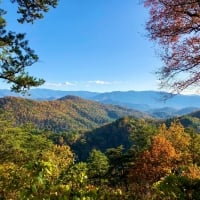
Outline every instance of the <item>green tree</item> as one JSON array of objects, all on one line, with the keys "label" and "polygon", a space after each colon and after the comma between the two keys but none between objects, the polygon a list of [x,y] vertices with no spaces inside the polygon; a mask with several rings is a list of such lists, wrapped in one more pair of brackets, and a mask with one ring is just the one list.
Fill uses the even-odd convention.
[{"label": "green tree", "polygon": [[27,127],[25,128],[15,128],[10,124],[6,124],[1,120],[0,148],[0,199],[19,199],[20,191],[27,187],[30,181],[30,172],[27,167],[30,163],[35,162],[42,153],[49,150],[53,147],[53,144],[41,135],[35,135],[30,133]]},{"label": "green tree", "polygon": [[87,162],[88,161],[87,165],[88,167],[88,176],[91,182],[93,183],[100,184],[104,183],[106,174],[107,174],[109,168],[109,164],[108,159],[105,154],[98,150],[94,149],[90,152]]},{"label": "green tree", "polygon": [[88,186],[87,188],[88,183],[88,179],[87,172],[88,172],[87,163],[81,162],[70,165],[72,166],[68,169],[66,169],[60,178],[61,180],[61,184],[68,188],[67,189],[67,199],[83,199],[86,195],[87,197],[88,190]]},{"label": "green tree", "polygon": [[20,189],[20,195],[25,199],[58,199],[66,194],[66,190],[60,190],[62,187],[60,176],[71,166],[74,160],[73,159],[73,155],[71,151],[70,150],[69,146],[53,146],[53,148],[40,154],[39,158],[29,163],[26,168],[28,172],[29,175],[28,180],[28,184],[26,184],[26,187]]},{"label": "green tree", "polygon": [[193,179],[183,176],[179,176],[172,174],[171,174],[160,181],[155,183],[153,187],[154,191],[154,199],[159,200],[169,200],[167,199],[174,200],[199,200],[200,198],[200,180],[198,179]]},{"label": "green tree", "polygon": [[190,128],[191,129],[185,130],[189,133],[191,140],[190,138],[189,150],[191,158],[192,164],[197,164],[199,167],[200,163],[200,135],[194,131],[194,130]]},{"label": "green tree", "polygon": [[133,156],[131,151],[130,153],[124,152],[124,149],[122,145],[121,145],[116,148],[111,148],[107,149],[106,154],[109,160],[109,166],[110,164],[109,171],[109,172],[107,176],[109,180],[109,183],[114,187],[120,187],[126,189],[124,190],[128,190],[128,178],[127,180],[128,174],[128,170],[130,166],[130,164],[133,159]]},{"label": "green tree", "polygon": [[[6,28],[6,22],[5,17],[6,11],[0,8],[0,36],[1,34],[0,41],[0,79],[4,80],[11,85],[11,90],[16,92],[20,92],[24,93],[32,86],[36,87],[44,83],[44,79],[39,79],[29,75],[26,68],[32,65],[38,61],[38,57],[33,50],[29,47],[28,42],[25,38],[25,33],[16,33],[13,31],[8,31]],[[43,1],[33,0],[32,1],[28,0],[9,0],[13,3],[18,3],[18,13],[22,16],[17,20],[21,23],[27,22],[28,23],[33,23],[36,19],[40,19],[43,17],[43,13],[48,11],[50,7],[56,7],[57,3],[57,0],[47,0]]]},{"label": "green tree", "polygon": [[41,135],[32,134],[26,129],[28,128],[20,128],[6,127],[5,123],[5,128],[1,127],[0,142],[0,163],[11,162],[22,165],[23,163],[27,163],[30,159],[30,157],[33,161],[35,159],[39,156],[42,151],[45,151],[51,149],[53,145],[52,142],[51,142]]},{"label": "green tree", "polygon": [[43,14],[46,12],[48,12],[50,7],[56,8],[58,0],[44,0],[40,1],[36,0],[9,0],[13,3],[17,3],[18,5],[18,13],[22,16],[17,20],[21,23],[27,22],[28,23],[33,23],[36,19],[40,19],[43,18]]},{"label": "green tree", "polygon": [[[150,147],[151,143],[151,138],[154,134],[155,135],[157,129],[156,128],[152,123],[148,123],[148,122],[142,119],[138,119],[140,120],[134,120],[130,123],[130,127],[129,128],[131,133],[130,135],[130,139],[132,143],[131,152],[132,150],[133,156],[135,158],[142,152]],[[155,125],[155,122],[154,123]]]}]

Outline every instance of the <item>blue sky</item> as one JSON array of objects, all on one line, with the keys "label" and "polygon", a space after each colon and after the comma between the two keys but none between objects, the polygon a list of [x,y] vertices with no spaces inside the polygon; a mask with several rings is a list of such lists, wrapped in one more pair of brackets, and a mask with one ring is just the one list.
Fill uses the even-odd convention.
[{"label": "blue sky", "polygon": [[[114,91],[141,90],[157,90],[158,88],[155,72],[162,64],[160,60],[156,55],[155,50],[154,43],[148,40],[146,36],[145,23],[148,19],[148,12],[138,0],[60,0],[58,7],[56,9],[52,9],[45,15],[44,19],[36,21],[33,25],[29,24],[19,25],[16,20],[16,10],[14,5],[7,0],[2,0],[2,8],[8,11],[6,17],[9,29],[18,32],[26,32],[30,45],[40,57],[40,61],[29,68],[30,73],[35,76],[46,79],[46,83],[41,87],[60,90],[84,90],[100,92]],[[9,87],[5,83],[1,82],[1,88]]]}]

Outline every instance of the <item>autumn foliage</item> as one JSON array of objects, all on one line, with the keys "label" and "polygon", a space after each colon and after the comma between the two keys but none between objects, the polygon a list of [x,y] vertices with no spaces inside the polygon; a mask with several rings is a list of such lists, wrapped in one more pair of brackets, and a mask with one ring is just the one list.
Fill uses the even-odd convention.
[{"label": "autumn foliage", "polygon": [[166,140],[164,137],[160,136],[154,136],[152,140],[152,144],[150,149],[143,152],[137,162],[136,165],[135,169],[133,169],[134,178],[138,177],[139,181],[150,182],[154,182],[165,176],[170,173],[172,168],[173,168],[174,161],[177,159],[177,155],[175,150],[170,141]]},{"label": "autumn foliage", "polygon": [[[148,121],[131,118],[119,119],[116,122],[102,128],[102,132],[86,133],[81,134],[92,135],[91,138],[80,137],[81,142],[85,144],[84,146],[79,146],[80,151],[74,151],[75,140],[70,142],[71,148],[65,142],[65,137],[56,145],[54,139],[50,137],[49,132],[36,129],[33,125],[27,124],[20,127],[13,127],[12,121],[8,122],[0,114],[0,199],[26,200],[27,199],[86,199],[90,200],[101,199],[118,200],[131,199],[151,200],[168,199],[199,199],[200,183],[200,135],[193,131],[188,129],[187,130],[177,121],[161,125],[157,122],[149,120]],[[84,153],[86,148],[89,154],[85,154],[86,160],[82,160],[80,155]],[[116,144],[121,142],[122,145],[115,147],[116,140],[118,140]],[[125,145],[127,142],[129,136],[129,145]],[[109,143],[111,148],[107,148]],[[103,143],[104,139],[108,141]],[[123,139],[122,135],[127,138]]]},{"label": "autumn foliage", "polygon": [[199,83],[200,77],[199,65],[200,63],[200,49],[199,45],[200,41],[199,33],[200,27],[200,5],[199,0],[180,0],[176,1],[172,0],[145,0],[145,5],[149,10],[150,17],[147,23],[146,27],[149,33],[150,39],[157,41],[161,46],[163,50],[161,57],[164,63],[164,65],[158,73],[160,78],[161,83],[161,87],[165,87],[168,88],[174,92],[180,92],[186,88],[195,85]]}]

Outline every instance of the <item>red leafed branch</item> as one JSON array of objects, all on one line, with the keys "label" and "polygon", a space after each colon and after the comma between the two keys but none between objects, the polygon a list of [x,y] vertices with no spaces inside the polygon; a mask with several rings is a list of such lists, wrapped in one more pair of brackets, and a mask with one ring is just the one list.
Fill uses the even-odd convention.
[{"label": "red leafed branch", "polygon": [[163,65],[158,72],[161,88],[165,88],[169,89],[173,92],[179,93],[190,86],[197,86],[200,82],[200,15],[200,1],[198,0],[154,0],[145,0],[145,5],[149,10],[150,18],[146,25],[146,29],[148,30],[150,39],[155,41],[159,43],[163,49],[160,55],[163,61]]}]

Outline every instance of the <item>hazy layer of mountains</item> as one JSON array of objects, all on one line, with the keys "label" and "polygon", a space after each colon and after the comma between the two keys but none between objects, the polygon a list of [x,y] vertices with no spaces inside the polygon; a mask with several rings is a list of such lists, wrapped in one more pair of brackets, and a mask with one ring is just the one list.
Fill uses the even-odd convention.
[{"label": "hazy layer of mountains", "polygon": [[[168,93],[153,91],[129,91],[123,92],[119,91],[103,93],[90,92],[86,91],[64,91],[45,89],[34,89],[30,91],[30,96],[25,97],[37,100],[55,100],[67,95],[71,95],[80,97],[86,99],[96,101],[100,103],[107,104],[116,105],[141,111],[146,113],[154,117],[159,118],[167,118],[173,116],[179,116],[190,113],[196,111],[200,109],[200,95],[177,95],[165,101],[164,102],[163,97],[168,96]],[[19,96],[21,95],[13,93],[8,90],[0,90],[0,97],[11,96]]]}]

